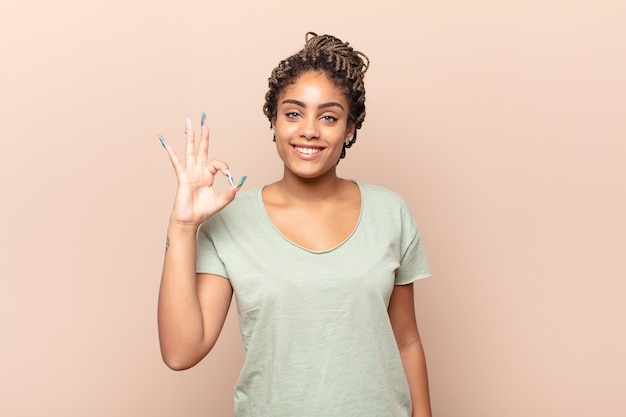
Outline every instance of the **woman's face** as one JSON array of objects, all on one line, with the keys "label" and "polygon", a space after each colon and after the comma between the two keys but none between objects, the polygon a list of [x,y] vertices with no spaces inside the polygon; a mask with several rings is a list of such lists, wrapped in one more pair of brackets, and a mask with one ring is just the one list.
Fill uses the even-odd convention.
[{"label": "woman's face", "polygon": [[354,125],[348,126],[349,106],[344,94],[333,84],[323,72],[311,71],[303,73],[293,84],[286,87],[278,97],[277,114],[272,124],[275,130],[277,151],[288,172],[302,178],[312,179],[325,175],[335,175],[335,168],[345,142],[354,131]]}]

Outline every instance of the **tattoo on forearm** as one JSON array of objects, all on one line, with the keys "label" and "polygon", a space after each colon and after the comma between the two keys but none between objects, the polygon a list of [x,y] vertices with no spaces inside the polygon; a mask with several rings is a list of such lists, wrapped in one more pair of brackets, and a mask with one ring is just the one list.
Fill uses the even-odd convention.
[{"label": "tattoo on forearm", "polygon": [[167,251],[169,247],[169,237],[166,237],[165,253],[166,251],[167,253]]}]

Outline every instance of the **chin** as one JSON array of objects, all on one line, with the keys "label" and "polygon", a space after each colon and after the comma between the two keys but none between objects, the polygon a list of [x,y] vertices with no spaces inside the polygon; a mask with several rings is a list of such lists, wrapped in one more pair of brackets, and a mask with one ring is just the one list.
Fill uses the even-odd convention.
[{"label": "chin", "polygon": [[290,174],[296,177],[306,180],[313,180],[331,175],[335,175],[335,166],[329,167],[325,169],[299,169],[293,166],[285,165]]}]

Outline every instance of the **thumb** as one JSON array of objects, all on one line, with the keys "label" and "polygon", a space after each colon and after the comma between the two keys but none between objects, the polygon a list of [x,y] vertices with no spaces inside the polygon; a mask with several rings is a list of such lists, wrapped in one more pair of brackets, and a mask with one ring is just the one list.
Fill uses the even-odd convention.
[{"label": "thumb", "polygon": [[218,197],[218,201],[219,209],[220,210],[226,206],[233,201],[239,189],[240,188],[234,187],[229,187]]}]

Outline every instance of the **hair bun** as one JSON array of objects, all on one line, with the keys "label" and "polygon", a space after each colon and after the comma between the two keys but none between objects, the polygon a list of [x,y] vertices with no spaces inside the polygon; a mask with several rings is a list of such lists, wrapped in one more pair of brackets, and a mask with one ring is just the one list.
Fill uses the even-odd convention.
[{"label": "hair bun", "polygon": [[346,71],[348,76],[352,76],[355,72],[360,72],[364,74],[367,70],[369,66],[369,60],[366,55],[353,49],[348,42],[344,42],[337,38],[331,35],[318,35],[313,32],[307,32],[305,36],[305,46],[302,51],[311,52],[317,58],[320,54],[327,55],[329,61],[333,60],[333,55],[336,59],[337,65],[337,69],[341,69]]}]

